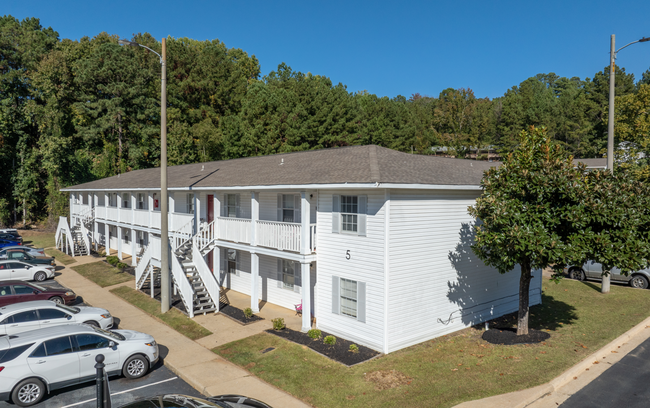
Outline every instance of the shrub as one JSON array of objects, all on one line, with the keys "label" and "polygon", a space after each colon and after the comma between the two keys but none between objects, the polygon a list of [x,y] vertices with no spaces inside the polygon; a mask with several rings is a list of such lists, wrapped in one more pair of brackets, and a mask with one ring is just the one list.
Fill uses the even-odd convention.
[{"label": "shrub", "polygon": [[248,319],[252,318],[253,314],[253,312],[251,308],[245,308],[243,311],[244,314],[247,319]]},{"label": "shrub", "polygon": [[115,267],[121,269],[126,268],[128,265],[124,263],[120,262],[119,261],[116,265],[115,263]]},{"label": "shrub", "polygon": [[324,341],[325,344],[332,346],[336,344],[336,337],[331,335],[329,335],[325,337],[323,341]]},{"label": "shrub", "polygon": [[106,256],[106,261],[110,264],[114,266],[118,263],[120,262],[118,257],[116,256],[108,256],[107,258]]},{"label": "shrub", "polygon": [[275,318],[277,319],[272,319],[273,329],[276,330],[281,330],[285,328],[286,327],[283,318]]},{"label": "shrub", "polygon": [[354,353],[358,353],[359,351],[359,347],[355,344],[351,344],[349,347],[349,351]]},{"label": "shrub", "polygon": [[312,329],[308,331],[308,336],[313,339],[319,339],[322,337],[322,333],[320,330],[316,329]]},{"label": "shrub", "polygon": [[97,254],[101,257],[105,257],[106,256],[106,252],[102,251],[101,251]]}]

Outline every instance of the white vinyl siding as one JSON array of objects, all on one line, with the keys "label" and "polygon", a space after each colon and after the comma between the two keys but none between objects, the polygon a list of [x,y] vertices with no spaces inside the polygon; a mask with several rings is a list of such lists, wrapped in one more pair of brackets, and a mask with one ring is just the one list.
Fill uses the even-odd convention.
[{"label": "white vinyl siding", "polygon": [[[381,351],[383,347],[384,317],[384,190],[376,189],[352,194],[348,191],[319,191],[317,201],[312,201],[312,205],[318,207],[317,227],[318,257],[318,285],[316,310],[318,310],[316,317],[320,329],[362,345]],[[367,198],[366,220],[366,236],[342,233],[332,233],[332,224],[333,196],[350,195],[363,196]],[[336,277],[365,283],[365,323],[340,314],[333,313],[333,288],[332,281]],[[350,251],[349,260],[346,251]]]},{"label": "white vinyl siding", "polygon": [[[444,191],[425,193],[416,191],[406,192],[391,190],[389,244],[388,352],[394,351],[518,310],[518,296],[519,274],[518,270],[501,275],[494,269],[487,266],[475,256],[470,246],[473,241],[472,227],[474,220],[467,212],[467,208],[475,203],[478,192],[462,192]],[[541,303],[541,273],[535,271],[531,287],[531,305]]]}]

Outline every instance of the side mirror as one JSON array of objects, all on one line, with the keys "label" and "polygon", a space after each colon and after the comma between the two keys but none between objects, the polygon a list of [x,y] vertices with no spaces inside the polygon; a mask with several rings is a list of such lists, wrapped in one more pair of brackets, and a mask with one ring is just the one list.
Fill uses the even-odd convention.
[{"label": "side mirror", "polygon": [[109,341],[109,348],[115,348],[117,345],[118,344],[113,341]]},{"label": "side mirror", "polygon": [[67,317],[67,320],[71,320],[72,318],[72,316],[71,315],[67,315],[66,319]]},{"label": "side mirror", "polygon": [[38,295],[40,292],[37,290],[33,290],[33,294]]}]

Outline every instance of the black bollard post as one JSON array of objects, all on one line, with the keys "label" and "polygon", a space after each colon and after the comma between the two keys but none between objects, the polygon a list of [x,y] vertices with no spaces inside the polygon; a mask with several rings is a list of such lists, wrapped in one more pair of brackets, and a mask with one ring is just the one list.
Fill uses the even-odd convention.
[{"label": "black bollard post", "polygon": [[105,388],[104,379],[104,369],[105,365],[103,363],[105,358],[103,354],[99,354],[95,357],[96,365],[95,363],[96,373],[96,394],[97,408],[104,408],[104,392]]}]

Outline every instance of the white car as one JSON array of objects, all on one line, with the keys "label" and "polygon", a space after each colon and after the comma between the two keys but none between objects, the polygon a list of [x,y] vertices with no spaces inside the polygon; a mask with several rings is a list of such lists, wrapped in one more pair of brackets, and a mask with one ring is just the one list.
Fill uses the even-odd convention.
[{"label": "white car", "polygon": [[84,306],[67,306],[47,300],[31,301],[18,303],[0,307],[0,336],[5,335],[12,335],[27,331],[55,326],[64,324],[77,323],[84,323],[105,329],[110,329],[113,325],[113,318],[108,310],[99,308]]},{"label": "white car", "polygon": [[83,324],[71,324],[35,330],[12,336],[0,337],[0,401],[10,401],[19,406],[24,407],[36,404],[49,392],[61,388],[94,380],[96,375],[95,358],[98,354],[103,354],[105,358],[104,362],[108,375],[123,375],[130,379],[141,378],[159,358],[158,346],[151,335],[129,330],[121,330],[109,331]]},{"label": "white car", "polygon": [[0,281],[7,280],[32,280],[41,282],[54,276],[55,267],[50,265],[31,265],[27,263],[19,261],[0,261]]}]

